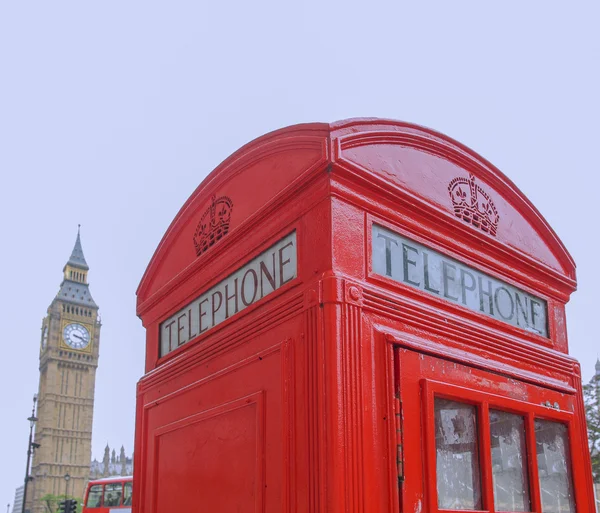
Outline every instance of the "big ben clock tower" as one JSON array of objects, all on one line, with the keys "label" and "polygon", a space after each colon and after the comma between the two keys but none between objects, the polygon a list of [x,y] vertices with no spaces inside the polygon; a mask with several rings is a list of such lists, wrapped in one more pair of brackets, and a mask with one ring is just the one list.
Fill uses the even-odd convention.
[{"label": "big ben clock tower", "polygon": [[31,474],[33,479],[28,488],[26,508],[34,513],[41,513],[47,510],[41,498],[49,494],[57,496],[65,494],[81,499],[90,471],[92,426],[96,370],[98,362],[100,331],[101,326],[98,316],[98,307],[91,295],[88,283],[88,266],[85,260],[79,232],[71,255],[63,270],[63,279],[58,293],[50,305],[41,327],[39,366],[40,374],[35,442],[41,445],[35,452]]}]

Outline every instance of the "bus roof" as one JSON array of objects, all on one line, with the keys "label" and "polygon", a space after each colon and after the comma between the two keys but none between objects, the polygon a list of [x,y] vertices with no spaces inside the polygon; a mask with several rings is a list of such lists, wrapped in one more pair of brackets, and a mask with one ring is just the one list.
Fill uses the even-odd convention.
[{"label": "bus roof", "polygon": [[107,477],[98,479],[90,479],[89,483],[97,483],[110,482],[129,481],[133,479],[133,476],[109,476],[111,477]]}]

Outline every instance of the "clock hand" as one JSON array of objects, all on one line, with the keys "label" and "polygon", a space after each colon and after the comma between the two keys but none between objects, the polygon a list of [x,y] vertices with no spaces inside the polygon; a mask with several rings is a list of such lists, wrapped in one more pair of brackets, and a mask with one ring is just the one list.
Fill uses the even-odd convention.
[{"label": "clock hand", "polygon": [[76,334],[73,334],[73,337],[79,338],[78,339],[83,341],[84,340],[83,337],[80,336]]}]

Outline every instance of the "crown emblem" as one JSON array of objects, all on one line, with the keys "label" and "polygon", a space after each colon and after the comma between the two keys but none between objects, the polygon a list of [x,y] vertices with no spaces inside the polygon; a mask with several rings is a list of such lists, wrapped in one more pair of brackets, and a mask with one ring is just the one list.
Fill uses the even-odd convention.
[{"label": "crown emblem", "polygon": [[228,233],[233,205],[232,200],[228,197],[224,196],[217,198],[214,194],[211,200],[211,204],[203,214],[194,234],[193,241],[197,256],[199,256]]},{"label": "crown emblem", "polygon": [[468,179],[461,177],[454,178],[449,184],[448,189],[454,208],[454,214],[458,217],[487,233],[495,236],[499,220],[499,214],[493,202],[490,197],[480,186],[475,184],[475,178],[471,173]]}]

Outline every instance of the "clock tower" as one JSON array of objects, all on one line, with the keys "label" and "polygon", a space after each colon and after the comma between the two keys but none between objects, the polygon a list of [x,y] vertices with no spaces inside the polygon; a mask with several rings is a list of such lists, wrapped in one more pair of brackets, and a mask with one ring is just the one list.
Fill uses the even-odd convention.
[{"label": "clock tower", "polygon": [[35,442],[41,446],[35,450],[31,474],[33,479],[28,488],[26,509],[34,513],[41,513],[47,510],[40,499],[49,494],[57,496],[66,494],[76,498],[82,498],[85,485],[89,477],[91,457],[91,442],[96,370],[99,356],[100,322],[98,315],[98,307],[91,295],[88,283],[88,266],[83,253],[79,230],[71,256],[63,268],[63,279],[58,293],[49,306],[41,327],[39,362],[40,374]]}]

